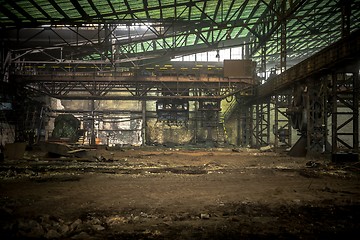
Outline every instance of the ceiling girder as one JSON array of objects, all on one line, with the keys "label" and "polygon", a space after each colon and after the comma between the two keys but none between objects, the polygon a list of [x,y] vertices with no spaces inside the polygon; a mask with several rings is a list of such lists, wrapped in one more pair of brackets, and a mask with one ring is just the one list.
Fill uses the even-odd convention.
[{"label": "ceiling girder", "polygon": [[21,23],[21,20],[13,13],[7,9],[4,5],[0,4],[0,12],[1,12],[5,15],[10,19],[16,23],[19,24]]},{"label": "ceiling girder", "polygon": [[113,6],[113,5],[110,0],[107,0],[107,2],[111,9],[113,13],[114,15],[115,13],[116,18],[118,18],[119,20],[117,13],[116,15],[116,11]]},{"label": "ceiling girder", "polygon": [[33,0],[28,0],[36,9],[50,21],[52,21],[51,18],[51,16],[41,7]]},{"label": "ceiling girder", "polygon": [[70,0],[72,4],[73,4],[76,9],[81,15],[84,19],[88,19],[89,17],[89,16],[83,9],[78,0]]},{"label": "ceiling girder", "polygon": [[[31,11],[24,7],[23,0],[14,1],[6,0],[4,4],[0,5],[0,15],[7,21],[0,20],[1,31],[6,35],[2,39],[16,49],[22,48],[29,58],[43,56],[45,61],[54,58],[51,47],[63,47],[65,58],[70,56],[82,59],[107,59],[111,61],[116,57],[119,62],[140,62],[155,58],[161,60],[184,54],[224,48],[230,46],[252,45],[251,50],[252,57],[257,57],[260,53],[260,49],[265,46],[269,55],[274,58],[279,51],[279,27],[283,21],[287,21],[287,46],[290,51],[296,48],[297,52],[293,56],[303,56],[313,53],[317,49],[315,45],[322,47],[338,39],[341,35],[341,3],[328,0],[268,0],[252,1],[222,0],[212,1],[204,0],[182,1],[178,0],[168,1],[155,0],[121,1],[120,6],[115,0],[108,0],[103,2],[90,0],[82,1],[70,0],[68,4],[63,1],[49,0],[48,4],[52,11],[57,10],[56,17],[52,18],[49,10],[44,10],[44,3],[37,0],[29,0]],[[351,0],[351,19],[347,14],[347,21],[351,20],[350,31],[354,30],[360,26],[359,0]],[[145,32],[132,31],[128,38],[115,32],[115,25],[132,27],[137,26],[146,26]],[[96,24],[100,24],[93,37],[83,34],[73,27],[96,28]],[[27,27],[42,24],[51,25],[39,31],[21,31]],[[74,39],[69,39],[64,32],[55,30],[54,25],[69,29]],[[16,38],[16,45],[6,34],[13,26],[18,32],[18,36],[12,35],[12,39]],[[281,14],[280,7],[285,1],[287,5],[285,14]],[[174,13],[174,18],[164,18],[170,11]],[[45,38],[49,34],[52,38],[47,43]],[[103,24],[110,24],[107,31]],[[31,14],[38,10],[36,18]],[[238,40],[236,44],[228,40]],[[39,51],[39,46],[43,47],[44,51]],[[100,9],[101,6],[108,9]]]},{"label": "ceiling girder", "polygon": [[99,18],[100,17],[101,19],[102,17],[99,11],[95,5],[94,4],[92,0],[87,0],[92,9],[96,12],[97,15],[94,17]]},{"label": "ceiling girder", "polygon": [[63,10],[55,1],[56,0],[48,0],[51,5],[66,19],[70,19],[69,17]]},{"label": "ceiling girder", "polygon": [[[285,12],[284,15],[277,19],[274,25],[269,29],[265,35],[262,35],[261,39],[258,39],[258,41],[255,41],[253,46],[252,47],[251,51],[250,56],[252,56],[261,49],[261,48],[271,37],[274,33],[278,30],[282,23],[284,21],[297,11],[307,0],[295,0]],[[281,1],[285,1],[287,0],[283,0]]]},{"label": "ceiling girder", "polygon": [[37,24],[37,21],[29,14],[22,8],[13,1],[11,0],[7,0],[7,3],[11,6],[18,12],[22,15],[27,19],[29,19],[31,23]]}]

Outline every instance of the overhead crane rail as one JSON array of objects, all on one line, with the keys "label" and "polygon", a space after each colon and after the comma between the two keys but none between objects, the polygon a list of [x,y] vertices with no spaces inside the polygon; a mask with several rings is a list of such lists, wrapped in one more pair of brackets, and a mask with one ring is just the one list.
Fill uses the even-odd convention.
[{"label": "overhead crane rail", "polygon": [[48,67],[41,64],[29,65],[22,66],[22,69],[14,72],[14,78],[21,81],[25,81],[25,83],[36,82],[45,82],[49,81],[54,82],[66,82],[70,81],[85,82],[125,82],[129,83],[136,82],[194,82],[223,83],[240,83],[238,82],[253,84],[253,76],[245,76],[241,78],[228,78],[223,77],[223,67],[218,64],[191,64],[187,63],[177,64],[169,64],[150,66],[138,68],[124,69],[118,69],[108,66],[104,66],[102,70],[98,71],[94,71],[95,65],[79,65],[75,61],[73,66],[64,63],[60,63],[57,65],[50,64]]},{"label": "overhead crane rail", "polygon": [[357,30],[350,35],[327,47],[305,60],[299,63],[282,73],[271,78],[265,83],[256,87],[255,91],[257,94],[247,103],[261,102],[265,101],[266,98],[280,93],[295,84],[311,77],[315,77],[318,74],[322,74],[331,73],[332,70],[340,68],[352,63],[358,64],[360,59],[360,30]]},{"label": "overhead crane rail", "polygon": [[[28,88],[56,98],[67,99],[96,99],[109,100],[113,99],[132,100],[180,99],[196,100],[201,99],[216,99],[221,100],[230,94],[234,94],[239,91],[251,88],[256,82],[255,74],[249,73],[236,77],[224,77],[223,66],[219,63],[178,63],[125,69],[111,68],[107,65],[100,69],[94,70],[91,64],[87,64],[78,65],[74,62],[71,70],[67,70],[69,66],[64,63],[59,63],[58,68],[53,68],[52,65],[28,65],[22,66],[20,70],[15,68],[12,80],[24,84]],[[187,94],[184,94],[184,88],[187,88]],[[168,91],[164,96],[164,91]],[[162,92],[158,91],[163,88]]]}]

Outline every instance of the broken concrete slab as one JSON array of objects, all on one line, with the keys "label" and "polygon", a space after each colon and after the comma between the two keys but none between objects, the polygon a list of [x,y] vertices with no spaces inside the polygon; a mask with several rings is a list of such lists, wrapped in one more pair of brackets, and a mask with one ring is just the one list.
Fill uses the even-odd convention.
[{"label": "broken concrete slab", "polygon": [[42,151],[48,152],[51,155],[69,157],[74,157],[81,158],[88,157],[88,152],[92,149],[79,148],[76,146],[71,145],[61,142],[44,142],[40,144]]},{"label": "broken concrete slab", "polygon": [[51,154],[62,156],[70,156],[72,155],[68,152],[72,150],[71,149],[69,145],[64,143],[58,142],[44,142],[40,144],[40,146],[42,150]]},{"label": "broken concrete slab", "polygon": [[272,145],[268,145],[266,146],[260,147],[259,151],[260,149],[260,152],[272,152],[273,150],[273,146]]}]

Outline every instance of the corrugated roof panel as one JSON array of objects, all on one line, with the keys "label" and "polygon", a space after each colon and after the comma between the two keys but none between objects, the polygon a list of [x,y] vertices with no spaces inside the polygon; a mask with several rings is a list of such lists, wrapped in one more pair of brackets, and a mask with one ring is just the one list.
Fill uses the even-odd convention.
[{"label": "corrugated roof panel", "polygon": [[17,18],[21,19],[25,19],[25,17],[17,11],[11,6],[7,3],[5,3],[2,5],[12,13],[10,14],[14,14]]},{"label": "corrugated roof panel", "polygon": [[51,17],[55,19],[61,19],[64,17],[47,1],[39,0],[35,0],[36,3]]},{"label": "corrugated roof panel", "polygon": [[109,5],[107,1],[101,0],[92,0],[92,1],[96,8],[100,13],[101,14],[106,15],[113,14],[113,12]]},{"label": "corrugated roof panel", "polygon": [[160,17],[160,11],[158,10],[152,10],[148,11],[148,13],[151,19],[159,19]]},{"label": "corrugated roof panel", "polygon": [[[46,0],[34,0],[34,5],[27,0],[12,0],[22,9],[16,9],[16,5],[12,4],[11,0],[6,1],[0,0],[2,7],[0,11],[0,25],[6,28],[24,24],[33,24],[25,26],[33,26],[37,22],[41,25],[47,25],[51,22],[55,24],[66,24],[62,21],[67,15],[66,23],[74,24],[95,22],[103,20],[107,23],[116,21],[125,26],[121,19],[130,20],[137,18],[144,22],[150,17],[152,22],[162,22],[161,17],[168,19],[170,23],[177,18],[184,20],[195,20],[200,23],[195,27],[197,31],[202,32],[201,36],[188,31],[189,27],[182,27],[183,22],[175,23],[178,36],[166,38],[166,45],[161,38],[156,41],[157,50],[173,46],[175,40],[177,46],[189,46],[195,44],[203,44],[202,36],[212,43],[214,35],[214,44],[217,44],[216,40],[225,40],[227,31],[233,26],[223,25],[225,20],[236,20],[240,16],[241,21],[233,23],[239,25],[231,30],[230,39],[247,37],[253,41],[258,41],[256,35],[267,35],[262,30],[264,26],[256,23],[265,24],[273,18],[260,19],[265,11],[274,14],[272,10],[269,11],[268,6],[271,2],[276,2],[275,8],[279,7],[279,0],[215,0],[193,1],[183,0],[147,0],[147,8],[142,0],[127,0],[131,11],[135,11],[134,14],[127,14],[128,10],[124,0],[79,0],[77,4],[69,0],[53,0],[59,8],[52,6],[51,2]],[[307,0],[287,22],[287,42],[289,47],[305,49],[304,41],[310,47],[315,48],[319,40],[319,46],[330,43],[341,36],[341,9],[337,2],[332,0]],[[141,42],[135,45],[130,39],[126,39],[127,35],[122,35],[124,47],[130,49],[134,46],[135,52],[153,51],[154,41],[137,38]],[[359,8],[354,7],[360,0],[352,0],[351,30],[358,29],[360,25],[360,13]],[[266,45],[272,53],[278,53],[278,30],[274,30],[273,36]],[[214,31],[209,27],[204,28],[200,26],[215,26],[219,24],[221,28]],[[92,54],[93,49],[87,53],[93,58],[100,58],[99,54]],[[43,38],[42,33],[30,41],[35,41]],[[249,24],[246,29],[240,25],[242,21]],[[271,29],[275,24],[270,22],[267,29]],[[239,12],[247,2],[244,12]],[[218,23],[213,23],[204,13]],[[36,4],[42,8],[43,12],[36,8]],[[35,44],[41,45],[44,39]],[[45,19],[50,15],[51,20]],[[259,31],[255,35],[252,31]],[[256,12],[252,10],[257,6]],[[75,9],[80,5],[81,9]],[[186,39],[186,45],[182,44]],[[98,12],[102,15],[97,17]],[[298,1],[292,0],[294,4]],[[291,4],[287,4],[288,9]],[[238,44],[242,44],[242,39]],[[134,34],[140,34],[133,31]]]},{"label": "corrugated roof panel", "polygon": [[175,12],[174,8],[168,8],[164,11],[163,12],[163,18],[175,18]]},{"label": "corrugated roof panel", "polygon": [[19,2],[17,3],[19,7],[20,7],[25,11],[31,16],[36,19],[41,19],[46,18],[42,13],[35,8],[31,6],[33,5],[30,4],[29,6],[29,2]]},{"label": "corrugated roof panel", "polygon": [[225,1],[224,4],[224,10],[226,10],[226,14],[228,14],[228,16],[227,20],[235,20],[239,14],[239,8],[242,6],[243,2],[244,1],[234,1],[234,3],[232,7],[230,9],[231,3],[231,1]]},{"label": "corrugated roof panel", "polygon": [[187,6],[179,6],[181,7],[176,7],[177,15],[178,18],[180,18],[184,19],[188,17],[189,9]]},{"label": "corrugated roof panel", "polygon": [[128,4],[129,3],[131,9],[134,10],[144,9],[144,5],[142,0],[128,0]]},{"label": "corrugated roof panel", "polygon": [[[214,16],[216,5],[217,7],[217,1],[209,1],[206,3],[206,7],[205,12],[210,18],[212,18],[216,19],[220,21],[220,16],[221,16],[220,12],[220,8],[217,15],[218,16]],[[203,9],[202,7],[201,9]]]},{"label": "corrugated roof panel", "polygon": [[55,0],[58,5],[66,14],[69,18],[81,18],[81,17],[80,13],[79,13],[71,2],[67,0]]},{"label": "corrugated roof panel", "polygon": [[82,8],[90,17],[92,16],[96,16],[96,13],[91,6],[87,0],[78,0],[79,3]]},{"label": "corrugated roof panel", "polygon": [[112,5],[116,12],[123,11],[127,10],[126,9],[126,7],[124,3],[123,2],[123,1],[116,0],[112,0],[110,1]]},{"label": "corrugated roof panel", "polygon": [[196,37],[193,35],[189,35],[188,39],[187,37],[186,45],[194,45],[194,44]]}]

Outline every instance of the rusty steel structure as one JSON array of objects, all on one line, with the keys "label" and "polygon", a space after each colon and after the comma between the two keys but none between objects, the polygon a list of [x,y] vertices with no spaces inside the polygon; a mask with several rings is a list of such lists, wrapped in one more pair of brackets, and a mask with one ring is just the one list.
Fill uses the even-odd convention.
[{"label": "rusty steel structure", "polygon": [[[227,78],[223,77],[222,67],[217,66],[210,64],[200,65],[198,64],[189,68],[174,63],[161,68],[150,67],[144,68],[138,68],[127,71],[120,71],[112,67],[104,68],[104,71],[93,71],[87,70],[92,68],[91,63],[79,65],[76,61],[70,69],[69,64],[58,64],[52,68],[44,69],[38,65],[28,65],[13,73],[10,79],[27,88],[52,97],[62,99],[96,99],[107,100],[111,99],[122,100],[146,100],[169,99],[185,99],[190,100],[209,99],[215,99],[220,100],[239,91],[245,91],[253,86],[257,82],[253,74],[245,76],[241,78]],[[106,66],[106,62],[102,65]]]},{"label": "rusty steel structure", "polygon": [[[281,136],[287,135],[285,132],[290,133],[290,122],[293,127],[298,130],[301,137],[295,145],[290,153],[295,156],[312,155],[317,155],[323,153],[328,150],[335,154],[342,152],[358,153],[359,149],[359,77],[360,31],[356,31],[337,42],[331,45],[309,58],[278,75],[274,76],[265,83],[256,87],[256,96],[248,100],[247,104],[250,105],[262,103],[266,103],[268,98],[273,96],[275,108],[275,125],[274,129],[275,139],[275,146],[280,135],[277,131],[279,129],[285,131]],[[331,129],[332,140],[330,149],[327,137],[329,133]],[[280,121],[277,112],[288,118]],[[281,121],[287,122],[284,128],[278,127]],[[331,116],[332,128],[328,128],[329,116]],[[289,89],[294,89],[294,93],[287,95],[280,95],[285,93],[289,94]],[[344,140],[344,136],[350,137],[350,141]],[[286,101],[279,101],[279,99],[286,99]],[[281,112],[280,108],[286,109]],[[291,139],[289,136],[284,139]],[[288,146],[292,146],[289,142]]]},{"label": "rusty steel structure", "polygon": [[[95,109],[94,102],[98,100],[135,100],[141,102],[142,133],[145,137],[146,101],[155,101],[157,119],[169,124],[182,125],[190,120],[190,115],[200,122],[200,127],[208,128],[210,138],[215,129],[220,130],[232,114],[237,114],[237,145],[258,147],[269,145],[273,139],[275,147],[291,148],[290,155],[318,155],[328,151],[334,153],[359,151],[359,89],[360,21],[359,0],[293,0],[273,0],[253,1],[221,0],[165,1],[157,0],[135,1],[96,0],[76,1],[41,0],[17,1],[5,0],[0,7],[0,66],[1,102],[8,105],[10,100],[46,96],[63,100],[87,100],[91,108],[82,112],[90,119],[89,123],[93,131],[96,118],[101,118],[103,113]],[[241,60],[252,60],[250,74],[236,76],[225,74],[225,62],[220,61],[221,51],[241,48]],[[190,62],[172,62],[174,58],[190,59],[190,53],[195,55]],[[228,110],[221,109],[221,101],[231,99]],[[217,62],[206,62],[210,54],[216,54]],[[293,145],[294,129],[301,138]],[[192,110],[195,114],[190,114],[190,102],[195,103]],[[206,52],[206,58],[196,59]],[[270,68],[275,71],[269,76]],[[92,142],[96,141],[92,132]]]}]

